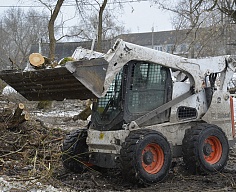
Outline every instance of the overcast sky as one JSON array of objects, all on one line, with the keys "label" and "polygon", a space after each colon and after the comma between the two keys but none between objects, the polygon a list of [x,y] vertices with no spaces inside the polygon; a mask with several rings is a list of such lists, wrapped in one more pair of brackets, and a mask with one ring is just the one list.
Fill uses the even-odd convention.
[{"label": "overcast sky", "polygon": [[172,28],[170,20],[170,13],[168,12],[159,10],[158,8],[154,6],[150,6],[150,2],[138,2],[130,4],[126,4],[124,8],[124,15],[121,17],[127,29],[131,29],[131,32],[148,32],[152,31],[152,26],[154,29],[154,31],[160,31],[171,30]]},{"label": "overcast sky", "polygon": [[[131,33],[144,32],[151,32],[153,26],[154,31],[160,31],[171,30],[172,28],[170,20],[170,13],[161,11],[157,7],[153,6],[151,6],[149,2],[145,2],[141,1],[141,2],[130,3],[124,4],[124,9],[123,13],[118,19],[124,24],[126,29],[128,29]],[[21,5],[18,0],[9,0],[5,1],[1,0],[0,7],[0,14],[2,14],[5,10],[10,8],[6,6],[12,6]],[[22,1],[22,0],[20,2],[24,2],[24,5],[29,6],[33,5],[32,2],[34,0],[26,0]],[[71,10],[73,8],[71,7],[67,7],[63,9],[67,9],[70,11],[66,11],[69,18],[69,14],[73,14]],[[26,6],[24,9],[28,9]],[[69,1],[73,2],[72,0]]]}]

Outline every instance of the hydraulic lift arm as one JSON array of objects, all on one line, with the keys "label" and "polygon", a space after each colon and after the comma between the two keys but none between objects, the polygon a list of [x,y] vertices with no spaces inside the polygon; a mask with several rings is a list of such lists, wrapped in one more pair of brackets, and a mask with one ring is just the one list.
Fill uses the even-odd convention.
[{"label": "hydraulic lift arm", "polygon": [[103,95],[105,94],[115,76],[126,63],[132,60],[138,60],[150,62],[155,63],[177,70],[184,72],[188,75],[190,81],[191,87],[193,87],[195,92],[200,92],[203,88],[203,83],[206,77],[213,73],[221,73],[220,81],[221,83],[221,89],[227,90],[227,85],[231,78],[235,70],[236,64],[235,58],[228,55],[224,56],[211,57],[202,59],[189,59],[171,54],[155,50],[141,46],[129,43],[122,40],[118,39],[112,49],[105,55],[105,59],[107,60],[109,64],[108,66],[104,84],[104,91]]}]

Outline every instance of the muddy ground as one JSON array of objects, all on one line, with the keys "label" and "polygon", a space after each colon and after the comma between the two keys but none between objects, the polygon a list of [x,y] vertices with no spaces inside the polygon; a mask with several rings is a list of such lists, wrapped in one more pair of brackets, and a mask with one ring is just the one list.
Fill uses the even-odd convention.
[{"label": "muddy ground", "polygon": [[166,180],[162,182],[148,187],[132,185],[123,180],[122,173],[118,170],[101,170],[103,171],[90,170],[82,174],[76,174],[69,172],[63,168],[60,157],[60,149],[63,138],[67,132],[77,128],[85,126],[88,122],[79,120],[73,122],[72,117],[77,114],[83,107],[83,103],[79,101],[70,101],[54,102],[51,109],[41,110],[36,110],[37,103],[24,100],[18,98],[10,99],[1,97],[2,102],[1,105],[10,105],[13,107],[18,102],[24,102],[27,109],[31,116],[30,120],[17,128],[9,129],[1,123],[0,134],[0,191],[128,191],[141,191],[139,192],[149,191],[236,191],[236,150],[233,148],[231,149],[228,164],[222,172],[211,175],[191,175],[185,170],[184,165],[181,159],[174,159],[172,168]]}]

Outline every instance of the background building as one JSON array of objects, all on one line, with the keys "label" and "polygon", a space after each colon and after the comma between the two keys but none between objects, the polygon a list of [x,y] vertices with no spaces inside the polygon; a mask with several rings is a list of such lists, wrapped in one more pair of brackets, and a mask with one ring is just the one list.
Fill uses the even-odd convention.
[{"label": "background building", "polygon": [[[230,30],[223,28],[210,28],[196,29],[163,31],[158,32],[136,33],[124,34],[120,35],[113,39],[103,41],[103,52],[107,52],[111,48],[114,43],[116,39],[120,38],[128,42],[151,48],[156,50],[170,53],[190,58],[195,58],[213,56],[225,55],[227,54],[236,55],[236,37],[233,29],[236,27],[230,25]],[[92,41],[85,41],[81,42],[60,42],[56,44],[56,58],[58,61],[62,58],[66,57],[71,56],[76,48],[80,46],[84,48],[91,49],[92,45]],[[48,56],[49,50],[49,43],[42,43],[39,45],[32,45],[31,49],[31,53],[41,51],[44,56]],[[95,42],[94,50],[96,50],[96,44]]]}]

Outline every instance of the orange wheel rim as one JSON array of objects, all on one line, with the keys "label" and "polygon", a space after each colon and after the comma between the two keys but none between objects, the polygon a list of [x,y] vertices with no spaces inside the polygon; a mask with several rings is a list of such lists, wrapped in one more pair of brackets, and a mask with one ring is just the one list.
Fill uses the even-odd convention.
[{"label": "orange wheel rim", "polygon": [[208,163],[213,164],[217,163],[220,159],[222,155],[222,145],[220,141],[217,137],[213,136],[208,137],[206,140],[205,140],[203,148],[204,158]]},{"label": "orange wheel rim", "polygon": [[164,153],[162,149],[159,145],[155,143],[150,143],[152,144],[149,144],[143,149],[142,154],[142,166],[145,171],[150,174],[155,174],[160,171],[163,166],[164,162]]}]

